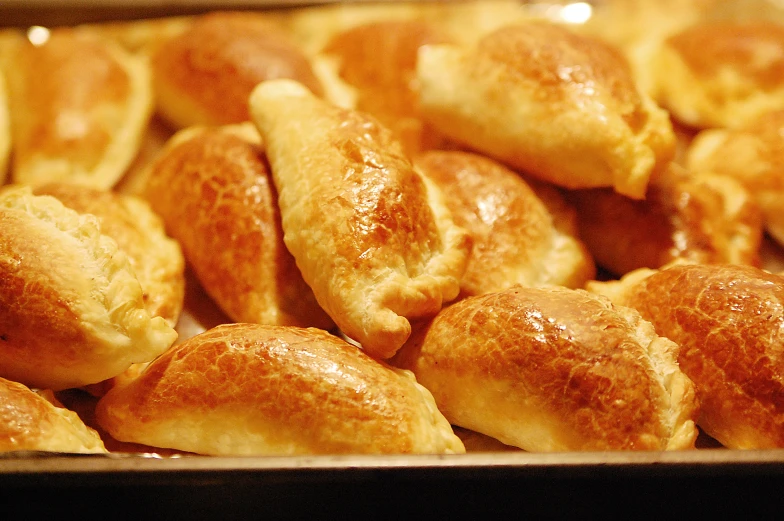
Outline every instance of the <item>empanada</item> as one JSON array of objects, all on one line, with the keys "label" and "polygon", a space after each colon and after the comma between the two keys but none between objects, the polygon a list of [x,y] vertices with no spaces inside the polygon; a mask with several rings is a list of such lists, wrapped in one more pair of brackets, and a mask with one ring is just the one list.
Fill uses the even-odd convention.
[{"label": "empanada", "polygon": [[634,307],[647,320],[652,322],[658,334],[666,336],[681,345],[678,360],[681,368],[694,382],[701,409],[698,424],[706,433],[728,448],[746,449],[784,447],[784,278],[753,267],[733,265],[674,264],[659,270],[638,270],[628,274],[619,281],[588,283],[591,291],[608,296],[615,304]]},{"label": "empanada", "polygon": [[430,322],[422,325],[392,360],[393,365],[412,370],[420,383],[432,393],[440,410],[453,425],[467,428],[528,451],[672,450],[693,448],[698,434],[695,421],[698,408],[693,385],[676,364],[678,345],[654,332],[653,326],[632,309],[612,306],[609,301],[581,290],[571,290],[563,287],[527,288],[518,286],[501,292],[468,298],[446,308]]},{"label": "empanada", "polygon": [[157,109],[164,119],[178,129],[194,125],[223,125],[249,121],[247,101],[252,89],[261,81],[279,78],[288,78],[297,80],[319,96],[323,91],[304,52],[280,29],[271,23],[263,14],[248,12],[218,12],[207,13],[197,18],[187,30],[161,43],[152,54],[152,66]]},{"label": "empanada", "polygon": [[320,307],[284,244],[276,193],[270,175],[268,164],[256,130],[248,125],[219,128],[192,128],[176,134],[149,168],[144,195],[165,223],[168,233],[180,243],[186,258],[204,288],[233,321],[284,325],[312,326],[328,329],[334,324]]},{"label": "empanada", "polygon": [[530,22],[501,28],[482,38],[473,46],[428,45],[420,48],[417,69],[422,117],[447,136],[540,179],[568,188],[612,187],[618,192],[634,198],[643,198],[650,176],[664,168],[673,156],[675,141],[668,115],[637,89],[628,64],[620,52],[599,40],[577,34],[564,27],[543,22]]},{"label": "empanada", "polygon": [[455,226],[438,189],[418,174],[390,132],[370,116],[331,105],[315,97],[304,86],[289,80],[262,82],[250,97],[251,114],[263,137],[277,190],[285,242],[320,304],[348,337],[357,341],[373,356],[388,358],[403,344],[410,333],[409,318],[435,315],[444,304],[457,296],[470,249],[470,239],[465,230]]},{"label": "empanada", "polygon": [[149,66],[144,58],[129,53],[117,45],[71,29],[53,29],[46,43],[34,44],[26,39],[19,40],[6,66],[13,140],[12,181],[23,184],[38,185],[48,182],[64,182],[80,184],[99,189],[108,189],[115,185],[135,157],[153,108]]},{"label": "empanada", "polygon": [[0,452],[17,451],[38,451],[72,453],[106,453],[105,446],[97,432],[84,424],[76,413],[50,402],[43,396],[19,383],[0,378]]},{"label": "empanada", "polygon": [[473,246],[466,271],[461,282],[462,295],[476,295],[503,290],[515,284],[528,286],[559,285],[570,287],[581,287],[596,274],[593,259],[577,236],[576,215],[554,188],[540,183],[527,183],[521,176],[490,159],[473,153],[450,151],[429,151],[414,157],[415,165],[443,191],[445,201],[457,225],[467,230],[471,234]]},{"label": "empanada", "polygon": [[151,317],[144,307],[142,289],[125,254],[112,239],[101,233],[98,218],[88,214],[80,214],[64,206],[52,196],[34,196],[29,187],[8,187],[0,195],[0,353],[0,376],[32,387],[57,390],[99,382],[117,375],[134,363],[148,362],[171,346],[178,334],[162,317]]},{"label": "empanada", "polygon": [[365,453],[462,453],[465,449],[436,407],[431,395],[418,384],[410,372],[395,369],[374,360],[352,345],[322,330],[248,324],[232,324],[219,326],[192,338],[158,358],[134,381],[112,390],[99,401],[96,411],[97,422],[116,439],[210,455],[275,455]]}]

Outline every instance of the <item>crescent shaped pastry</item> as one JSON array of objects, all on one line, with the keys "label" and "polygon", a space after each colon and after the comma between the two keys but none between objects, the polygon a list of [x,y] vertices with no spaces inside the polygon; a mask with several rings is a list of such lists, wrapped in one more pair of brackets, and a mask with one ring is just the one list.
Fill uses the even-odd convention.
[{"label": "crescent shaped pastry", "polygon": [[594,263],[586,248],[577,237],[576,216],[557,191],[549,186],[527,183],[521,176],[490,159],[473,153],[450,151],[429,151],[415,157],[415,165],[442,190],[446,204],[452,214],[456,224],[470,232],[473,245],[467,268],[461,282],[462,295],[476,295],[500,291],[516,284],[528,286],[561,285],[568,287],[581,287],[596,274]]},{"label": "crescent shaped pastry", "polygon": [[152,92],[148,62],[144,58],[129,53],[117,45],[70,29],[53,29],[47,42],[36,46],[26,39],[21,39],[11,55],[6,76],[9,92],[13,145],[12,178],[15,183],[38,185],[48,182],[66,182],[84,185],[99,189],[108,189],[114,186],[134,159],[153,110]]},{"label": "crescent shaped pastry", "polygon": [[0,351],[0,376],[32,387],[56,390],[82,386],[106,380],[126,370],[131,364],[148,362],[171,346],[178,334],[161,317],[151,317],[144,307],[142,290],[126,256],[108,236],[101,234],[98,218],[66,208],[52,196],[34,196],[29,187],[9,187],[0,194]]},{"label": "crescent shaped pastry", "polygon": [[52,403],[42,396],[19,383],[0,378],[0,452],[19,451],[38,451],[72,453],[103,453],[107,452],[101,439],[97,432],[85,425],[76,413]]},{"label": "crescent shaped pastry", "polygon": [[763,238],[762,215],[755,200],[742,184],[728,176],[707,172],[691,173],[673,163],[668,170],[649,186],[645,200],[632,200],[606,189],[591,189],[566,192],[566,198],[577,210],[580,235],[599,266],[618,276],[642,267],[658,268],[677,259],[683,259],[704,263],[731,263],[760,265],[759,251]]},{"label": "crescent shaped pastry", "polygon": [[754,22],[726,20],[712,22],[696,23],[672,35],[661,44],[650,65],[653,84],[653,95],[676,119],[696,128],[735,127],[745,124],[765,112],[784,108],[784,25],[771,21],[758,21]]},{"label": "crescent shaped pastry", "polygon": [[567,188],[612,187],[620,193],[635,198],[642,198],[650,178],[670,161],[674,153],[675,139],[668,115],[637,89],[628,65],[620,52],[599,40],[576,34],[566,28],[542,22],[529,22],[499,29],[482,38],[473,46],[427,45],[420,48],[417,66],[421,110],[424,119],[447,136],[533,176]]},{"label": "crescent shaped pastry", "polygon": [[700,132],[692,142],[686,153],[686,163],[692,171],[710,171],[730,176],[743,184],[761,208],[763,214],[765,229],[779,244],[784,245],[784,212],[781,207],[784,196],[784,110],[763,114],[758,118],[742,126],[732,129],[711,129]]},{"label": "crescent shaped pastry", "polygon": [[369,22],[343,31],[333,37],[321,53],[337,61],[337,76],[357,91],[355,108],[374,115],[379,121],[393,132],[409,154],[437,147],[443,140],[439,133],[423,122],[419,114],[416,75],[417,50],[424,45],[452,42],[452,38],[440,25],[417,19],[405,20],[392,20]]},{"label": "crescent shaped pastry", "polygon": [[167,236],[162,221],[145,200],[135,196],[97,190],[77,185],[62,183],[50,183],[34,189],[35,195],[49,195],[56,198],[67,207],[83,214],[92,214],[99,219],[101,232],[115,240],[125,254],[142,288],[145,307],[151,316],[162,316],[171,327],[175,327],[183,308],[185,281],[184,277],[185,261],[179,244]]},{"label": "crescent shaped pastry", "polygon": [[249,121],[247,102],[252,89],[261,81],[280,78],[289,78],[300,82],[319,96],[322,92],[322,88],[305,54],[287,35],[264,16],[245,12],[222,12],[218,11],[198,17],[187,30],[161,43],[154,52],[151,60],[158,113],[177,129],[198,125],[223,125]]},{"label": "crescent shaped pastry", "polygon": [[653,326],[631,309],[612,306],[609,301],[583,291],[560,287],[540,288],[516,287],[492,294],[467,298],[448,307],[417,331],[392,360],[393,365],[414,371],[418,381],[432,393],[440,410],[451,424],[475,431],[528,451],[665,450],[694,448],[698,433],[695,422],[698,407],[692,382],[679,369],[675,360],[679,346],[655,333]]},{"label": "crescent shaped pastry", "polygon": [[345,334],[362,345],[373,356],[388,358],[403,344],[411,332],[409,318],[435,315],[445,303],[457,296],[470,249],[470,239],[464,230],[455,226],[438,189],[417,173],[390,132],[370,116],[331,105],[313,96],[305,87],[289,80],[263,82],[250,97],[251,114],[263,137],[278,194],[285,242],[321,305]]},{"label": "crescent shaped pastry", "polygon": [[417,383],[410,372],[398,370],[376,361],[352,345],[322,330],[247,324],[221,325],[187,340],[151,363],[143,374],[125,386],[115,387],[99,401],[96,410],[97,423],[116,439],[210,455],[277,455],[363,453],[463,453],[464,447],[436,407],[431,395]]},{"label": "crescent shaped pastry", "polygon": [[589,290],[609,296],[614,303],[635,307],[644,318],[654,323],[658,334],[666,336],[680,345],[679,366],[694,382],[701,407],[698,425],[708,434],[728,448],[746,449],[784,447],[784,294],[784,278],[753,267],[734,265],[677,264],[658,270],[638,270],[628,274],[619,281],[588,284]]},{"label": "crescent shaped pastry", "polygon": [[194,128],[181,131],[172,138],[150,168],[144,195],[166,226],[168,233],[180,243],[185,256],[203,287],[224,312],[235,321],[284,325],[312,326],[327,329],[334,325],[319,305],[284,244],[276,195],[266,158],[256,130],[248,125],[220,128]]}]

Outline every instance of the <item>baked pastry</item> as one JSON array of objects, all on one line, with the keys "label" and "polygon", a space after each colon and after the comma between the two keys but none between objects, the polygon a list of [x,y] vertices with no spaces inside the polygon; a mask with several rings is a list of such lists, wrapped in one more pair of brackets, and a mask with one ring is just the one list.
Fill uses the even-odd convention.
[{"label": "baked pastry", "polygon": [[0,452],[19,451],[37,451],[75,453],[103,453],[107,452],[103,443],[97,432],[84,424],[76,413],[51,402],[41,395],[19,383],[0,378]]},{"label": "baked pastry", "polygon": [[768,111],[784,109],[784,26],[776,22],[759,20],[755,22],[729,19],[721,21],[706,21],[694,24],[672,35],[664,41],[650,62],[654,98],[677,119],[691,126],[700,128],[735,127],[743,125]]},{"label": "baked pastry", "polygon": [[6,66],[6,77],[9,94],[13,144],[12,179],[16,183],[38,185],[48,182],[68,182],[106,190],[115,185],[134,158],[153,109],[152,92],[148,63],[144,58],[127,52],[120,46],[68,28],[51,30],[49,40],[39,45],[22,38],[17,43]]},{"label": "baked pastry", "polygon": [[784,213],[780,207],[784,198],[784,109],[763,114],[758,118],[742,126],[732,129],[714,129],[704,130],[695,137],[687,151],[686,164],[692,171],[710,171],[731,176],[745,186],[762,210],[766,231],[781,244],[784,245]]},{"label": "baked pastry", "polygon": [[369,22],[343,31],[334,36],[323,49],[322,54],[335,60],[335,73],[345,82],[356,90],[355,109],[373,114],[379,121],[393,132],[409,154],[439,146],[443,140],[439,133],[423,122],[419,114],[416,78],[416,62],[418,48],[427,44],[448,43],[452,41],[451,35],[437,24],[418,19]]},{"label": "baked pastry", "polygon": [[440,410],[451,424],[466,428],[528,451],[667,450],[693,448],[698,434],[695,422],[698,406],[691,380],[679,370],[676,360],[678,345],[660,335],[632,309],[612,306],[608,300],[585,292],[561,287],[527,288],[519,286],[492,294],[467,298],[444,309],[430,322],[422,325],[392,360],[393,365],[412,370],[420,383],[432,393]]},{"label": "baked pastry", "polygon": [[364,453],[461,453],[465,449],[436,407],[431,395],[417,383],[410,372],[397,370],[374,360],[357,348],[322,330],[247,324],[221,325],[186,341],[154,361],[140,377],[124,386],[116,387],[100,400],[96,409],[97,422],[116,439],[210,455],[274,455]]},{"label": "baked pastry", "polygon": [[763,236],[762,217],[759,207],[748,191],[737,181],[727,176],[703,172],[694,174],[672,163],[668,170],[649,186],[645,200],[635,201],[606,189],[577,190],[565,192],[565,196],[578,213],[579,234],[599,266],[617,276],[642,267],[658,268],[676,259],[683,259],[705,263],[737,263],[757,266],[760,262],[759,251]]},{"label": "baked pastry", "polygon": [[317,95],[321,95],[322,88],[305,54],[282,30],[271,24],[265,16],[247,12],[213,12],[198,17],[187,30],[161,43],[154,52],[151,60],[158,113],[175,128],[179,129],[195,125],[223,125],[249,121],[247,102],[251,91],[261,81],[279,78],[289,78],[300,82]]},{"label": "baked pastry", "polygon": [[218,128],[193,128],[181,131],[173,137],[150,167],[144,194],[155,212],[162,217],[168,233],[180,243],[185,256],[204,288],[231,319],[237,322],[308,326],[330,328],[334,324],[320,307],[284,244],[279,212],[267,162],[256,129],[248,125]]},{"label": "baked pastry", "polygon": [[91,214],[99,218],[101,232],[115,240],[120,248],[127,256],[130,265],[142,288],[145,307],[151,316],[162,316],[171,327],[175,327],[183,308],[184,294],[184,258],[179,244],[166,235],[162,221],[145,200],[134,196],[102,191],[66,183],[50,183],[34,189],[35,195],[49,195],[56,198],[67,207],[83,214]]},{"label": "baked pastry", "polygon": [[35,196],[29,187],[11,186],[0,192],[0,285],[0,337],[2,344],[0,355],[0,376],[32,387],[57,390],[99,382],[119,374],[132,364],[150,361],[171,346],[178,335],[163,317],[151,317],[144,307],[142,289],[125,254],[112,239],[101,233],[98,218],[88,214],[78,214],[50,196]]},{"label": "baked pastry", "polygon": [[461,294],[475,295],[500,291],[516,284],[528,286],[555,285],[578,288],[596,275],[593,259],[577,236],[576,217],[573,210],[565,202],[557,190],[541,183],[527,183],[521,176],[490,159],[473,153],[453,151],[429,151],[414,157],[415,165],[443,191],[445,201],[457,225],[467,230],[471,235],[473,246],[466,271],[461,281]]},{"label": "baked pastry", "polygon": [[531,175],[567,188],[612,187],[620,193],[635,198],[642,198],[650,178],[670,161],[674,153],[675,140],[668,115],[637,89],[627,62],[619,51],[597,39],[577,34],[559,25],[533,21],[504,27],[485,36],[475,46],[426,45],[420,49],[417,66],[422,117],[447,136]]},{"label": "baked pastry", "polygon": [[403,344],[410,333],[410,318],[435,315],[444,304],[457,296],[470,249],[470,238],[464,230],[455,226],[438,189],[417,173],[390,132],[374,119],[361,113],[337,107],[315,97],[303,86],[290,80],[276,80],[261,83],[250,97],[251,114],[263,137],[277,190],[285,242],[322,307],[348,337],[360,343],[373,357],[389,358]]},{"label": "baked pastry", "polygon": [[666,336],[680,345],[678,362],[682,370],[694,381],[701,408],[698,424],[705,432],[726,447],[741,449],[784,447],[784,432],[782,351],[784,346],[784,278],[753,267],[736,265],[709,265],[680,263],[657,270],[638,270],[628,274],[619,281],[588,283],[589,290],[608,296],[614,303],[633,307],[654,324],[658,334]]},{"label": "baked pastry", "polygon": [[8,164],[11,148],[11,142],[10,119],[8,105],[8,100],[4,77],[2,69],[0,69],[0,184],[4,184],[6,179]]}]

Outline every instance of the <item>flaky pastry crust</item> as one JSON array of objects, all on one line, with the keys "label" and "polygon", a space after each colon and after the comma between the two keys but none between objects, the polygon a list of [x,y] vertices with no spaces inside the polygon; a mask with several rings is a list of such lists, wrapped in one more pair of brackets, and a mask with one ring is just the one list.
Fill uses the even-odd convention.
[{"label": "flaky pastry crust", "polygon": [[655,333],[652,326],[631,309],[612,306],[609,301],[581,290],[514,287],[501,292],[465,299],[444,309],[433,321],[419,329],[392,360],[393,365],[412,370],[420,383],[432,393],[441,411],[452,424],[485,434],[504,443],[530,451],[593,450],[656,450],[693,448],[697,437],[695,422],[698,406],[691,380],[680,371],[675,360],[679,346]]},{"label": "flaky pastry crust", "polygon": [[599,40],[577,34],[564,27],[542,22],[531,22],[505,27],[491,33],[472,46],[427,45],[420,49],[417,67],[422,117],[449,137],[541,179],[569,188],[611,187],[629,197],[642,198],[651,175],[662,169],[673,157],[675,141],[668,115],[637,89],[628,65],[621,53]]},{"label": "flaky pastry crust", "polygon": [[127,385],[113,388],[97,405],[96,419],[116,439],[213,455],[280,455],[358,453],[461,453],[465,449],[436,407],[431,395],[417,383],[410,372],[397,370],[374,360],[352,345],[322,330],[245,324],[221,325],[186,341],[153,362],[142,375]]},{"label": "flaky pastry crust", "polygon": [[0,376],[32,387],[57,390],[99,382],[119,374],[132,364],[150,361],[171,346],[178,334],[161,317],[151,317],[144,307],[142,289],[125,254],[112,239],[102,234],[97,217],[68,209],[52,196],[34,196],[30,188],[13,186],[5,189],[0,196],[0,310]]},{"label": "flaky pastry crust", "polygon": [[187,259],[204,288],[229,317],[238,322],[245,322],[330,328],[334,324],[320,307],[284,244],[276,193],[258,132],[249,124],[217,128],[194,127],[177,133],[150,167],[144,194],[154,210],[162,217],[168,231],[181,245]]},{"label": "flaky pastry crust", "polygon": [[347,336],[359,342],[371,355],[386,358],[393,355],[411,333],[409,318],[433,315],[458,294],[470,247],[468,234],[454,224],[438,189],[417,173],[390,132],[374,119],[359,112],[342,109],[318,99],[297,82],[279,80],[261,83],[250,97],[251,114],[263,137],[277,190],[285,242],[320,304]]},{"label": "flaky pastry crust", "polygon": [[734,265],[676,264],[657,270],[639,270],[630,273],[619,281],[589,283],[588,290],[608,296],[614,303],[633,307],[654,324],[658,333],[680,344],[678,362],[681,368],[694,382],[701,407],[698,423],[703,430],[726,447],[742,449],[784,447],[784,278],[753,267]]}]

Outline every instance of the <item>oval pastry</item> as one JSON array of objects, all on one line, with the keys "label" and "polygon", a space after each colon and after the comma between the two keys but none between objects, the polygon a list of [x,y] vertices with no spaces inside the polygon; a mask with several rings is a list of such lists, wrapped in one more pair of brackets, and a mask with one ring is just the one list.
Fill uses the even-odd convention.
[{"label": "oval pastry", "polygon": [[429,390],[449,423],[475,431],[528,451],[601,450],[665,450],[693,448],[698,434],[694,422],[698,407],[692,382],[676,366],[677,345],[655,333],[651,324],[643,320],[633,309],[614,307],[608,301],[579,289],[514,287],[501,292],[465,299],[447,308],[416,332],[392,361],[393,365],[412,370],[420,383]]},{"label": "oval pastry", "polygon": [[319,305],[284,244],[279,212],[267,162],[256,130],[249,125],[219,128],[194,128],[182,131],[173,137],[150,167],[144,194],[154,210],[163,218],[168,231],[181,245],[185,255],[203,287],[233,321],[286,325],[311,326],[327,329],[334,325]]},{"label": "oval pastry", "polygon": [[553,24],[532,22],[500,28],[484,37],[474,46],[427,45],[420,49],[417,65],[421,110],[424,118],[447,136],[531,175],[567,188],[611,187],[629,197],[642,198],[651,175],[663,168],[673,158],[675,141],[668,115],[637,89],[628,64],[620,52],[602,42]]},{"label": "oval pastry", "polygon": [[153,109],[152,90],[148,63],[141,57],[131,54],[115,44],[84,33],[65,28],[51,31],[48,41],[39,45],[22,38],[15,47],[6,69],[11,113],[13,146],[12,178],[14,182],[36,186],[48,182],[65,182],[85,185],[99,189],[110,189],[121,178],[136,155]]},{"label": "oval pastry", "polygon": [[186,341],[153,362],[142,375],[125,386],[115,387],[99,401],[95,414],[99,424],[118,440],[212,455],[280,455],[358,453],[462,453],[465,449],[436,407],[431,395],[416,382],[410,372],[397,370],[374,360],[352,345],[322,330],[246,324],[221,325]]},{"label": "oval pastry", "polygon": [[669,266],[659,270],[639,270],[628,274],[619,281],[588,284],[589,290],[608,296],[614,303],[633,307],[654,324],[658,334],[666,336],[681,345],[678,361],[681,368],[694,382],[701,407],[698,424],[708,434],[728,448],[746,449],[784,447],[784,278],[753,267],[733,265],[709,265],[687,264]]},{"label": "oval pastry", "polygon": [[314,74],[308,59],[300,48],[283,32],[262,15],[243,12],[213,12],[197,18],[187,30],[161,43],[153,54],[152,61],[154,84],[158,112],[177,129],[195,125],[222,125],[249,121],[248,98],[253,88],[261,81],[279,78],[289,78],[300,82],[317,95],[322,93],[321,84]]},{"label": "oval pastry", "polygon": [[301,85],[288,79],[260,83],[249,99],[252,116],[263,137],[277,190],[285,242],[320,304],[347,336],[359,342],[373,357],[389,358],[403,344],[410,333],[409,318],[435,315],[445,303],[457,296],[470,249],[470,239],[464,230],[455,226],[438,190],[418,174],[391,133],[370,116],[331,105],[317,98]]},{"label": "oval pastry", "polygon": [[109,237],[101,234],[98,219],[91,215],[82,215],[64,206],[55,197],[33,195],[28,187],[11,187],[0,193],[0,343],[0,376],[37,388],[58,390],[100,382],[117,375],[134,363],[148,362],[171,346],[178,334],[161,317],[151,317],[144,307],[142,289],[125,255]]},{"label": "oval pastry", "polygon": [[556,190],[543,184],[529,184],[521,176],[490,159],[473,153],[450,151],[429,151],[415,157],[415,165],[443,190],[445,203],[453,216],[456,224],[470,232],[473,245],[467,268],[461,282],[461,294],[475,295],[500,291],[516,284],[528,286],[557,285],[581,287],[596,275],[593,260],[577,235],[575,214]]},{"label": "oval pastry", "polygon": [[15,451],[39,451],[73,453],[102,453],[107,452],[98,433],[83,423],[76,413],[52,403],[42,396],[19,383],[0,378],[0,452]]}]

